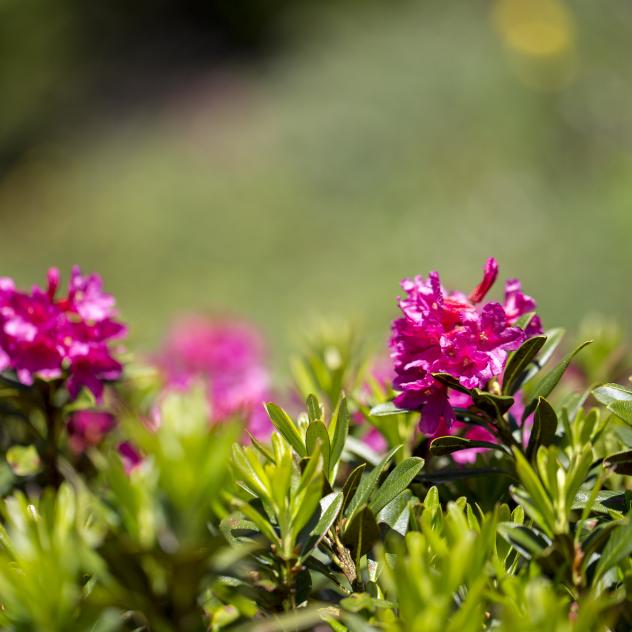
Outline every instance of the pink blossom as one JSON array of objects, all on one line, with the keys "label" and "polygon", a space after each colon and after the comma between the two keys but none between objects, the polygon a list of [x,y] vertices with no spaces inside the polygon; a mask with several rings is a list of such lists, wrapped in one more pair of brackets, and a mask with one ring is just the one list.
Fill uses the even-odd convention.
[{"label": "pink blossom", "polygon": [[269,375],[264,363],[264,347],[261,336],[250,325],[232,320],[214,320],[201,316],[189,316],[177,322],[170,333],[158,360],[158,365],[164,370],[169,388],[186,388],[194,380],[206,381],[212,422],[220,422],[235,416],[244,416],[248,421],[248,429],[256,438],[264,438],[270,435],[272,427],[262,404],[269,399]]},{"label": "pink blossom", "polygon": [[483,280],[468,297],[459,292],[447,292],[441,284],[438,273],[432,271],[427,279],[418,276],[413,279],[404,279],[401,284],[407,296],[398,300],[403,315],[393,322],[390,346],[396,375],[393,386],[401,392],[394,401],[399,407],[422,412],[421,429],[425,434],[435,435],[442,424],[449,428],[455,420],[453,408],[449,400],[447,389],[433,378],[432,373],[447,373],[453,376],[466,388],[484,388],[491,379],[501,375],[509,352],[518,348],[528,337],[541,331],[540,321],[534,317],[526,331],[514,325],[519,317],[535,308],[534,300],[523,294],[517,281],[507,282],[505,304],[490,302],[478,307],[496,279],[498,267],[494,258],[486,262]]},{"label": "pink blossom", "polygon": [[81,453],[91,446],[98,445],[103,439],[115,426],[115,419],[110,413],[91,410],[83,410],[73,413],[70,417],[67,426],[70,447],[76,453]]},{"label": "pink blossom", "polygon": [[130,442],[126,441],[120,443],[118,446],[118,452],[123,464],[125,471],[128,475],[141,465],[143,461],[143,457],[136,447]]},{"label": "pink blossom", "polygon": [[114,299],[102,291],[102,284],[99,276],[82,277],[78,267],[73,267],[68,296],[56,298],[60,280],[58,269],[52,268],[48,271],[46,291],[34,286],[30,293],[19,291],[10,279],[0,278],[0,370],[13,370],[22,383],[31,385],[36,378],[46,379],[67,378],[67,388],[74,399],[84,385],[99,399],[102,394],[104,381],[119,379],[123,367],[112,355],[109,342],[126,334],[126,327],[115,319]]}]

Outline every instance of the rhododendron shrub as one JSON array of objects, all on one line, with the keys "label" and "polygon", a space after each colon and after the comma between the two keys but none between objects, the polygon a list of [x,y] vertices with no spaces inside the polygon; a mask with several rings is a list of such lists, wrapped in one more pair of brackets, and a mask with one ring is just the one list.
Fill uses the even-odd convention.
[{"label": "rhododendron shrub", "polygon": [[[498,275],[498,264],[489,258],[480,283],[469,293],[446,290],[436,272],[404,280],[389,343],[370,351],[358,329],[331,323],[316,330],[290,362],[292,378],[270,375],[262,335],[243,319],[192,316],[176,321],[160,350],[134,358],[120,346],[126,330],[100,278],[73,268],[66,292],[52,267],[45,287],[22,291],[8,278],[0,278],[0,626],[2,630],[239,631],[243,630],[428,631],[534,630],[623,632],[632,629],[632,392],[627,383],[632,358],[619,330],[601,325],[583,327],[587,338],[568,345],[561,328],[544,331],[533,300],[516,280],[508,280],[501,302],[487,300]],[[272,396],[271,383],[288,386]]]}]

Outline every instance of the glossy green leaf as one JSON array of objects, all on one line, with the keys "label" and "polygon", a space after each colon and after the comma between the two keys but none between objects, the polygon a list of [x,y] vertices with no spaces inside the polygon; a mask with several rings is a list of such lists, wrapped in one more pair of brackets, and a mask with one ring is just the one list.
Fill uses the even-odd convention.
[{"label": "glossy green leaf", "polygon": [[499,417],[509,410],[514,403],[514,397],[503,395],[497,395],[478,389],[473,389],[472,394],[472,398],[475,405],[492,417],[495,418]]},{"label": "glossy green leaf", "polygon": [[343,491],[337,491],[329,494],[320,500],[320,516],[316,524],[311,531],[301,551],[301,557],[303,558],[309,555],[315,549],[331,527],[341,511],[343,502]]},{"label": "glossy green leaf", "polygon": [[593,396],[602,404],[606,406],[618,401],[632,401],[632,390],[616,383],[608,383],[597,387],[592,392]]},{"label": "glossy green leaf", "polygon": [[506,395],[513,395],[520,386],[521,382],[526,370],[529,365],[546,342],[546,336],[534,336],[523,343],[520,348],[510,355],[503,376],[503,381],[502,392]]},{"label": "glossy green leaf", "polygon": [[373,494],[369,505],[373,512],[377,513],[399,494],[408,487],[414,478],[424,465],[424,460],[418,457],[410,457],[398,464],[388,476],[384,482],[377,491]]},{"label": "glossy green leaf", "polygon": [[533,425],[526,451],[526,455],[528,459],[532,459],[540,446],[548,446],[554,441],[558,421],[557,416],[553,408],[544,397],[540,397],[536,406]]},{"label": "glossy green leaf", "polygon": [[401,414],[406,414],[411,412],[411,411],[397,407],[393,402],[386,402],[375,406],[371,409],[370,414],[378,417],[383,416],[387,416]]},{"label": "glossy green leaf", "polygon": [[393,499],[385,506],[380,510],[376,517],[378,524],[383,523],[387,525],[393,530],[403,535],[407,533],[410,517],[410,508],[409,504],[413,496],[410,490],[406,489]]},{"label": "glossy green leaf", "polygon": [[307,456],[306,448],[298,429],[292,420],[286,412],[275,404],[270,402],[265,404],[266,410],[271,421],[300,457]]}]

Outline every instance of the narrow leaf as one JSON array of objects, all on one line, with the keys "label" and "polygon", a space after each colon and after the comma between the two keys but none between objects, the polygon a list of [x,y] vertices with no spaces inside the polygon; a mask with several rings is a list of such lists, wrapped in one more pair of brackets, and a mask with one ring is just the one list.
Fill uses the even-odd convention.
[{"label": "narrow leaf", "polygon": [[592,390],[592,394],[600,403],[606,406],[618,401],[632,401],[632,390],[615,383],[606,383]]},{"label": "narrow leaf", "polygon": [[295,424],[285,411],[273,403],[265,403],[266,410],[271,421],[300,457],[307,456],[307,452],[301,436]]},{"label": "narrow leaf", "polygon": [[331,445],[330,470],[330,475],[333,475],[333,471],[337,464],[343,451],[348,434],[350,419],[346,398],[343,397],[338,404],[336,411],[329,429]]},{"label": "narrow leaf", "polygon": [[374,494],[369,506],[375,514],[377,513],[393,499],[409,486],[413,479],[422,468],[424,464],[424,460],[418,457],[411,457],[398,464],[388,476],[382,485]]},{"label": "narrow leaf", "polygon": [[632,425],[632,401],[626,400],[620,400],[610,403],[607,408],[618,417],[628,424]]},{"label": "narrow leaf", "polygon": [[338,491],[329,494],[320,500],[320,516],[317,523],[311,531],[308,538],[301,551],[301,557],[303,558],[309,555],[318,545],[338,516],[341,510],[343,502],[343,491]]},{"label": "narrow leaf", "polygon": [[405,414],[411,412],[411,411],[397,407],[392,401],[384,403],[374,406],[369,413],[373,416],[386,416],[400,414]]},{"label": "narrow leaf", "polygon": [[325,472],[329,471],[330,454],[331,450],[328,432],[322,421],[316,421],[309,424],[306,433],[305,442],[308,454],[311,455],[315,452],[317,442],[321,442],[321,452],[323,459],[323,467]]},{"label": "narrow leaf", "polygon": [[557,427],[558,420],[555,411],[544,397],[540,397],[535,410],[534,421],[529,440],[526,452],[527,458],[531,460],[536,453],[539,446],[548,446],[553,442]]},{"label": "narrow leaf", "polygon": [[557,385],[575,355],[585,347],[593,342],[591,341],[586,341],[567,354],[557,366],[544,376],[534,388],[531,399],[525,408],[522,419],[525,420],[534,410],[540,397],[547,397]]},{"label": "narrow leaf", "polygon": [[430,445],[430,451],[433,456],[441,456],[450,454],[461,450],[479,447],[505,451],[501,445],[485,441],[470,440],[459,436],[442,436],[434,439]]},{"label": "narrow leaf", "polygon": [[504,371],[502,392],[506,395],[513,395],[519,387],[521,383],[521,378],[524,372],[540,350],[546,341],[546,336],[535,336],[525,341],[518,350],[511,354]]},{"label": "narrow leaf", "polygon": [[380,536],[380,531],[373,513],[365,504],[356,514],[349,524],[343,535],[342,540],[345,545],[349,547],[353,555],[356,559],[366,554],[378,540]]}]

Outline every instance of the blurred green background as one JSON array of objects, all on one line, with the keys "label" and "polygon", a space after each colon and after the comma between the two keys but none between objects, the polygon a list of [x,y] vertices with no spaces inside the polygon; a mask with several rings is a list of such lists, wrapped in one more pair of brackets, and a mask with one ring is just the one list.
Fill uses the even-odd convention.
[{"label": "blurred green background", "polygon": [[376,342],[386,340],[401,277],[438,269],[447,287],[469,289],[477,282],[486,256],[499,258],[502,279],[516,275],[539,301],[545,325],[577,325],[586,314],[601,313],[618,318],[630,331],[632,240],[632,3],[552,0],[309,2],[154,2],[93,4],[71,0],[1,0],[0,5],[0,170],[0,272],[26,284],[42,281],[49,264],[66,270],[74,263],[103,274],[107,288],[117,296],[137,349],[154,346],[174,314],[202,308],[244,314],[268,332],[279,359],[303,324],[316,316],[357,318]]}]

